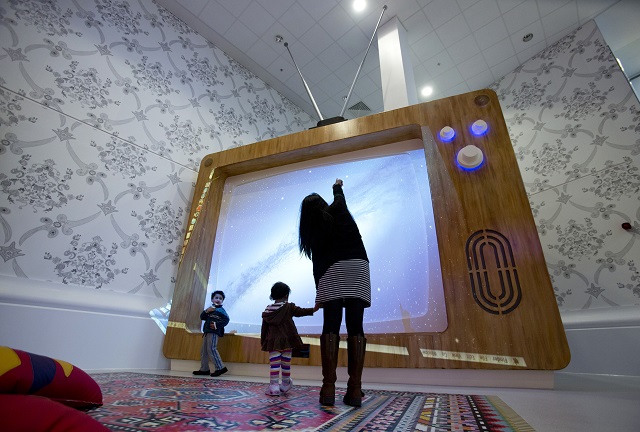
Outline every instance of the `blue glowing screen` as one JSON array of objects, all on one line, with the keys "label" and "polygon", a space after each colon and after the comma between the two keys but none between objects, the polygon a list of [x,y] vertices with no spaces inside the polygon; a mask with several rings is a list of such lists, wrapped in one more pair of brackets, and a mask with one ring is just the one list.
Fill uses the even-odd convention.
[{"label": "blue glowing screen", "polygon": [[[269,302],[271,284],[277,281],[286,282],[292,290],[289,300],[302,307],[313,307],[315,297],[315,287],[311,262],[298,251],[298,227],[300,203],[305,196],[313,192],[319,193],[328,203],[332,203],[332,186],[336,178],[344,179],[343,187],[348,206],[358,225],[370,260],[372,291],[372,306],[364,311],[365,333],[442,332],[447,326],[439,257],[424,150],[419,139],[385,146],[276,168],[228,178],[225,184],[208,285],[207,306],[212,290],[221,289],[227,294],[224,305],[231,319],[226,331],[235,330],[239,333],[260,333],[262,311]],[[322,326],[322,309],[312,317],[294,318],[300,334],[320,334]]]}]

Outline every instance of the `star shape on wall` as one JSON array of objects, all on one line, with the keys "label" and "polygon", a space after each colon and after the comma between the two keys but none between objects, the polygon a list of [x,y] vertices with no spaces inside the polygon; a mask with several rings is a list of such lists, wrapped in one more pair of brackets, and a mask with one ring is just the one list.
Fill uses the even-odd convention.
[{"label": "star shape on wall", "polygon": [[53,129],[53,130],[61,141],[72,140],[76,139],[75,138],[70,132],[68,127],[67,127],[63,129],[57,128],[59,129]]},{"label": "star shape on wall", "polygon": [[113,55],[107,45],[95,45],[99,52],[101,56],[111,56]]},{"label": "star shape on wall", "polygon": [[147,285],[151,285],[151,284],[160,279],[153,273],[153,269],[152,268],[149,272],[142,275],[141,276],[146,283]]},{"label": "star shape on wall", "polygon": [[564,204],[568,204],[566,203],[571,199],[572,195],[569,195],[564,193],[560,193],[560,194],[556,200],[556,201],[561,202]]},{"label": "star shape on wall", "polygon": [[595,298],[598,298],[600,294],[605,290],[601,288],[597,286],[596,286],[592,283],[590,288],[585,291],[587,293]]},{"label": "star shape on wall", "polygon": [[132,111],[137,121],[139,121],[148,120],[148,119],[142,110],[138,110],[140,111]]},{"label": "star shape on wall", "polygon": [[98,204],[98,205],[104,214],[107,215],[111,213],[118,212],[118,211],[115,207],[111,202],[111,200],[110,200],[105,203],[101,204]]},{"label": "star shape on wall", "polygon": [[28,61],[27,57],[22,53],[22,48],[14,49],[8,48],[4,48],[4,49],[7,53],[13,62],[14,61]]},{"label": "star shape on wall", "polygon": [[19,256],[24,256],[20,249],[15,248],[15,241],[13,241],[8,247],[0,246],[0,256],[4,259],[4,263]]},{"label": "star shape on wall", "polygon": [[167,176],[170,180],[172,184],[176,184],[182,182],[177,174],[178,173],[172,173]]}]

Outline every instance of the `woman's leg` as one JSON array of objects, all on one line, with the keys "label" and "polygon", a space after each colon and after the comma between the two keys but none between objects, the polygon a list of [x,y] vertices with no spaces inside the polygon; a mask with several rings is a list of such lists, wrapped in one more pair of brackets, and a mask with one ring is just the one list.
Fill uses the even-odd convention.
[{"label": "woman's leg", "polygon": [[345,322],[347,329],[348,337],[357,336],[364,336],[363,321],[364,311],[366,304],[363,300],[356,298],[348,298],[344,300],[345,312]]},{"label": "woman's leg", "polygon": [[322,334],[320,339],[323,381],[322,387],[320,391],[319,401],[321,405],[330,406],[334,405],[335,401],[335,383],[337,378],[336,371],[340,339],[339,332],[342,319],[342,300],[335,300],[323,303],[323,316],[324,318]]},{"label": "woman's leg", "polygon": [[322,334],[339,334],[342,321],[343,299],[338,299],[323,303],[322,307],[323,311],[323,327]]},{"label": "woman's leg", "polygon": [[364,310],[366,305],[363,300],[355,299],[345,299],[345,318],[348,335],[347,341],[348,351],[348,369],[349,379],[347,385],[347,390],[343,399],[344,403],[351,406],[357,407],[361,406],[363,394],[361,388],[361,378],[364,365],[364,359],[366,348],[366,340],[364,336],[363,323]]}]

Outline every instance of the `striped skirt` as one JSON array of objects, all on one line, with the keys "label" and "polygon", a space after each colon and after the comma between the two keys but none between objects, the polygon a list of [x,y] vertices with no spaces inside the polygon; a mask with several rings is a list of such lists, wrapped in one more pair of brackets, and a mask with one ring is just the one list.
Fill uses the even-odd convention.
[{"label": "striped skirt", "polygon": [[369,307],[371,304],[371,289],[369,264],[366,260],[358,259],[345,260],[334,263],[319,280],[316,296],[316,303],[320,303],[343,298],[359,298],[366,302]]}]

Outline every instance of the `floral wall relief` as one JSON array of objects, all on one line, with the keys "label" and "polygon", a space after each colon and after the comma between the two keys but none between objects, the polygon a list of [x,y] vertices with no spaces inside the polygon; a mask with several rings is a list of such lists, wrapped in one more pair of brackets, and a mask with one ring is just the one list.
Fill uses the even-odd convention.
[{"label": "floral wall relief", "polygon": [[[150,2],[96,0],[88,2],[62,1],[9,0],[0,5],[0,269],[1,275],[62,283],[169,299],[199,163],[206,154],[313,127],[314,120],[165,10]],[[636,305],[640,303],[639,249],[640,217],[638,160],[640,152],[640,106],[594,23],[590,22],[527,61],[492,86],[499,96],[534,214],[560,309],[568,310]],[[634,224],[635,234],[619,228],[624,221]]]},{"label": "floral wall relief", "polygon": [[199,163],[206,154],[309,128],[316,121],[154,2],[99,0],[80,2],[73,1],[9,0],[0,4],[0,261],[0,275],[53,282],[132,295],[157,297],[170,301]]},{"label": "floral wall relief", "polygon": [[[595,24],[591,21],[538,54],[492,85],[499,97],[536,222],[559,307],[564,311],[597,308],[611,308],[640,304],[640,279],[637,268],[640,257],[640,126],[639,103]],[[632,223],[633,231],[626,231],[620,226],[625,222]]]}]

